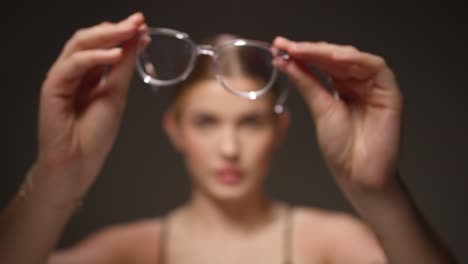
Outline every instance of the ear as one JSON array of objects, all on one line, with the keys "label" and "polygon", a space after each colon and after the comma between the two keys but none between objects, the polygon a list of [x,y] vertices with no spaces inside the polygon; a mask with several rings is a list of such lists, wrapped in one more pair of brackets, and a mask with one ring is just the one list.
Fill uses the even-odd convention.
[{"label": "ear", "polygon": [[182,152],[183,150],[182,145],[183,147],[182,141],[180,124],[178,122],[176,115],[173,111],[169,110],[164,113],[162,121],[162,125],[165,131],[173,146],[178,152]]},{"label": "ear", "polygon": [[286,108],[282,113],[278,114],[278,116],[276,128],[277,130],[275,142],[275,147],[278,148],[283,142],[287,134],[287,132],[289,128],[290,117],[290,113]]}]

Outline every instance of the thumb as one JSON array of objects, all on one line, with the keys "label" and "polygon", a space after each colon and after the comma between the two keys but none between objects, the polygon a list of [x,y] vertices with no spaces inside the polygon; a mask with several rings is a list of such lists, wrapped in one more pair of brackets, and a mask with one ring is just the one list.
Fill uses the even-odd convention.
[{"label": "thumb", "polygon": [[274,59],[273,63],[276,67],[287,75],[293,82],[308,105],[311,112],[315,118],[319,117],[329,110],[332,105],[338,102],[328,90],[323,85],[319,80],[308,68],[305,64],[297,60],[292,59],[286,60],[280,57]]}]

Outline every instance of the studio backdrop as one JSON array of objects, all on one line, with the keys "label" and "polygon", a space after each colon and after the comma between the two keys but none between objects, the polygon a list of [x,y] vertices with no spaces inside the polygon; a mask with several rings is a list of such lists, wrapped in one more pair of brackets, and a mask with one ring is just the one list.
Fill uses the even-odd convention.
[{"label": "studio backdrop", "polygon": [[[35,158],[37,149],[37,113],[40,88],[48,69],[58,55],[64,43],[78,28],[85,27],[104,21],[117,21],[136,11],[143,11],[150,26],[171,28],[187,32],[197,43],[217,33],[232,33],[245,38],[271,42],[275,36],[282,35],[295,40],[322,41],[352,45],[360,49],[383,56],[396,75],[405,99],[405,110],[400,173],[421,211],[428,221],[454,251],[463,263],[467,262],[468,208],[467,128],[468,96],[466,21],[460,5],[446,1],[437,5],[424,1],[297,1],[179,1],[173,0],[155,1],[83,1],[39,1],[23,6],[17,1],[13,9],[4,10],[8,23],[2,35],[3,87],[6,122],[3,127],[6,144],[6,170],[0,184],[0,207],[3,208],[15,192]],[[113,224],[160,216],[182,203],[189,195],[189,180],[181,159],[171,146],[161,127],[161,117],[167,106],[170,91],[164,89],[155,94],[136,74],[131,85],[128,102],[117,141],[97,181],[65,230],[59,246],[67,247],[105,226]],[[274,164],[266,184],[269,195],[296,205],[312,206],[355,213],[344,198],[324,164],[315,139],[314,125],[302,99],[292,87],[287,106],[291,113],[291,126],[284,143],[275,156]],[[293,85],[286,80],[284,85]]]}]

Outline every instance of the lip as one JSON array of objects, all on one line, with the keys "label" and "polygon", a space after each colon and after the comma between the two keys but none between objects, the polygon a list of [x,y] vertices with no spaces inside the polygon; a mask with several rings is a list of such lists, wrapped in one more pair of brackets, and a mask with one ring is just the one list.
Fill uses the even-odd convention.
[{"label": "lip", "polygon": [[234,185],[239,184],[242,178],[242,174],[241,170],[237,167],[233,166],[227,166],[216,170],[216,176],[217,180],[224,184],[229,185]]}]

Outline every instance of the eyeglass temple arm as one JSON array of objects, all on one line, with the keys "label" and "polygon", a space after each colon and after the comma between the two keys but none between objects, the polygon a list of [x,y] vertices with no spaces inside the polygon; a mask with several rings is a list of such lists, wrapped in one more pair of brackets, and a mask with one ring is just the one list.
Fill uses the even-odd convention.
[{"label": "eyeglass temple arm", "polygon": [[[288,96],[289,94],[289,88],[286,86],[284,86],[284,87],[281,92],[281,93],[278,98],[274,107],[274,111],[276,114],[280,114],[284,112],[285,108],[285,104]],[[282,59],[286,60],[290,60],[291,58],[287,51],[280,49],[276,52],[276,54],[274,55],[282,57]]]}]

